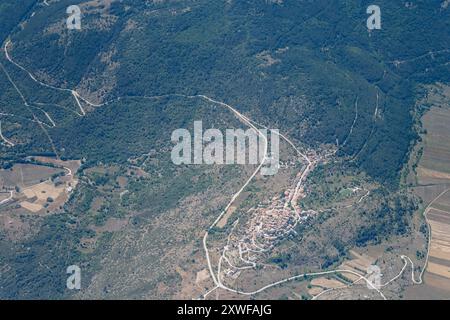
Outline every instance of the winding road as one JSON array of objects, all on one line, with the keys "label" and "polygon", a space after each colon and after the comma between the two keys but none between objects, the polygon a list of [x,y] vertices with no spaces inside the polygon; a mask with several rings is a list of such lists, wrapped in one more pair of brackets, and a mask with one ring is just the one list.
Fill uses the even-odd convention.
[{"label": "winding road", "polygon": [[[383,299],[387,299],[382,291],[378,288],[366,277],[352,270],[343,269],[339,269],[320,272],[298,274],[281,280],[270,283],[258,289],[251,291],[244,291],[235,289],[228,287],[221,282],[220,275],[220,262],[219,264],[217,274],[214,270],[211,260],[208,245],[208,239],[211,229],[215,227],[220,220],[230,207],[246,188],[261,169],[267,159],[268,145],[267,139],[258,127],[264,127],[241,113],[233,107],[225,103],[204,95],[167,94],[159,96],[141,96],[142,98],[153,99],[157,99],[170,96],[175,96],[189,98],[199,98],[211,103],[221,106],[229,110],[242,122],[257,132],[265,142],[264,146],[264,155],[261,162],[244,184],[232,197],[225,208],[223,209],[206,231],[203,238],[203,246],[209,271],[215,286],[202,296],[206,298],[210,293],[219,288],[238,294],[245,295],[254,295],[276,286],[308,276],[318,276],[339,273],[347,273],[359,276],[357,281],[364,280],[368,285],[378,292]],[[9,38],[5,44],[4,48],[6,57],[8,61],[28,74],[31,79],[40,85],[60,91],[68,92],[75,100],[83,116],[86,114],[81,102],[82,101],[92,107],[100,107],[112,102],[126,97],[120,97],[100,104],[92,103],[80,95],[76,90],[56,87],[45,83],[39,80],[30,72],[25,68],[13,60],[8,51],[8,47],[12,44]],[[302,153],[286,136],[279,134],[307,163],[305,170],[303,171],[295,189],[294,195],[291,200],[293,205],[297,205],[296,201],[298,194],[303,186],[313,164],[306,154]],[[417,282],[414,277],[414,265],[412,261],[409,257],[402,255],[401,258],[404,261],[404,265],[398,274],[382,286],[382,287],[398,279],[406,269],[408,264],[411,264],[412,272],[412,279],[413,283],[418,284],[422,283],[422,275],[425,270],[426,264],[419,276],[419,280]],[[16,89],[27,107],[29,107],[27,101],[7,72],[2,66],[10,81]],[[43,123],[33,114],[35,121],[46,131],[43,127]],[[426,220],[426,214],[432,203],[445,193],[444,191],[440,196],[435,199],[427,208],[424,214]],[[53,126],[57,126],[48,114],[45,114]],[[357,101],[355,104],[356,113],[355,120],[352,126],[352,130],[357,118]],[[1,136],[4,141],[8,143],[8,140]],[[428,245],[431,240],[431,232],[430,234]],[[428,250],[427,252],[427,262],[428,260]],[[50,137],[47,132],[47,135],[51,141]],[[428,228],[430,227],[427,219]]]}]

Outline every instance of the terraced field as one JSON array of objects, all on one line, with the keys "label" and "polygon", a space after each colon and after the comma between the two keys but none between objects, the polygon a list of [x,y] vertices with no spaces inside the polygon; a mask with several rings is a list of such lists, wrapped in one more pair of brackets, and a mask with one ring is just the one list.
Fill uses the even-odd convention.
[{"label": "terraced field", "polygon": [[427,208],[425,212],[431,231],[431,239],[429,245],[429,254],[427,267],[424,276],[424,285],[407,291],[407,296],[409,295],[413,298],[428,298],[439,297],[450,298],[450,171],[450,124],[449,92],[447,87],[439,87],[436,91],[431,93],[428,100],[432,105],[431,109],[422,117],[423,126],[426,131],[423,143],[423,154],[417,168],[417,182],[419,187],[414,190],[423,200]]},{"label": "terraced field", "polygon": [[448,107],[441,107],[435,106],[428,113],[424,115],[423,120],[424,126],[427,130],[427,134],[425,139],[424,152],[418,170],[419,179],[421,184],[442,184],[449,183],[450,179],[450,147],[450,111]]}]

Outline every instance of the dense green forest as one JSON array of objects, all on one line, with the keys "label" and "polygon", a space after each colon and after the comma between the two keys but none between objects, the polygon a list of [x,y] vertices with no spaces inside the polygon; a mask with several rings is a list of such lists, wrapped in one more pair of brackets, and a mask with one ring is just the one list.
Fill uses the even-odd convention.
[{"label": "dense green forest", "polygon": [[[111,19],[107,20],[97,12],[83,15],[85,28],[79,32],[49,32],[48,28],[64,21],[64,9],[71,1],[60,1],[46,8],[38,7],[23,29],[12,33],[13,56],[30,70],[47,74],[58,87],[76,88],[86,75],[97,74],[99,78],[105,68],[100,52],[113,52],[111,59],[120,65],[115,72],[115,86],[104,99],[127,96],[151,96],[165,94],[205,94],[233,105],[273,127],[279,127],[303,143],[313,146],[323,143],[335,143],[346,139],[355,114],[354,100],[358,100],[359,116],[352,135],[340,153],[354,158],[360,167],[378,180],[396,185],[399,171],[416,136],[412,129],[412,113],[415,101],[417,84],[448,80],[448,67],[445,63],[446,53],[435,54],[432,66],[427,58],[397,66],[390,61],[411,59],[433,51],[440,51],[449,46],[449,12],[441,8],[440,1],[417,1],[413,7],[407,7],[403,2],[381,1],[383,28],[369,33],[365,25],[367,1],[334,2],[326,1],[286,1],[281,5],[258,1],[239,1],[231,3],[216,1],[179,1],[148,4],[132,1],[113,2],[108,12]],[[85,123],[96,116],[78,120],[49,107],[49,112],[60,118],[63,124],[48,132],[58,140],[58,148],[69,156],[86,151],[79,148],[72,150],[62,142],[73,139],[72,133],[65,138],[63,133],[82,128],[81,136],[98,135]],[[57,91],[42,93],[38,99],[35,91],[46,91],[31,83],[24,72],[5,62],[7,68],[31,99],[43,100],[44,96],[59,101],[62,93]],[[257,56],[262,52],[269,54],[276,62],[265,67]],[[42,142],[31,141],[29,148],[43,151]],[[119,161],[122,155],[115,159],[93,157],[93,161]],[[11,93],[1,101],[14,101],[15,95]],[[94,27],[98,21],[104,21],[104,28]],[[16,129],[10,128],[10,135],[20,135]],[[99,89],[100,83],[94,82],[91,90]],[[107,147],[103,142],[91,148]],[[102,150],[91,150],[96,155],[102,154]],[[136,154],[143,153],[146,149],[136,149]],[[126,29],[126,23],[136,26]],[[379,109],[376,116],[377,94]]]}]

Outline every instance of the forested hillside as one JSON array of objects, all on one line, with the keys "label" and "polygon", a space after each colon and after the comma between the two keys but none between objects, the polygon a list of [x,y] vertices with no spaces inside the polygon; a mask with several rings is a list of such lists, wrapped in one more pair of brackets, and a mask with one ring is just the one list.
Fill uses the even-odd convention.
[{"label": "forested hillside", "polygon": [[[322,1],[285,1],[281,3],[269,3],[265,1],[187,1],[147,2],[113,1],[109,8],[95,7],[84,14],[84,28],[78,32],[63,30],[64,8],[72,1],[59,1],[48,7],[37,6],[35,15],[27,21],[22,30],[14,29],[12,56],[35,74],[43,74],[51,84],[66,88],[84,88],[100,101],[122,96],[150,96],[175,93],[190,94],[204,93],[229,103],[260,118],[268,125],[281,127],[306,144],[335,143],[346,139],[355,114],[355,101],[358,100],[358,121],[341,154],[353,157],[364,170],[381,181],[395,182],[415,134],[412,130],[412,112],[417,82],[428,82],[448,79],[447,53],[436,53],[431,69],[427,57],[398,65],[391,61],[412,59],[434,51],[439,52],[449,45],[448,26],[449,11],[441,8],[440,1],[417,1],[409,7],[404,1],[383,1],[379,4],[383,9],[383,29],[369,32],[365,26],[367,1],[336,2]],[[57,141],[58,147],[72,156],[82,150],[73,150]],[[12,65],[7,69],[14,75],[27,77]],[[50,131],[58,141],[65,130]],[[83,130],[76,120],[66,125]],[[81,124],[90,120],[81,118]],[[378,104],[378,115],[374,114]]]},{"label": "forested hillside", "polygon": [[[226,127],[226,120],[238,127],[239,122],[216,112],[221,106],[191,96],[204,95],[233,106],[243,114],[270,128],[277,129],[308,150],[337,150],[335,160],[345,164],[341,168],[365,175],[384,190],[374,194],[379,199],[386,197],[381,210],[370,210],[371,216],[387,220],[379,229],[367,222],[348,242],[364,245],[394,234],[403,236],[408,230],[403,224],[417,208],[403,198],[396,202],[386,190],[394,192],[399,189],[401,172],[418,137],[416,130],[416,102],[424,94],[423,85],[450,81],[450,9],[440,0],[395,1],[379,0],[382,18],[382,30],[368,30],[366,24],[369,0],[334,1],[326,0],[187,0],[149,1],[126,0],[96,1],[73,0],[25,1],[2,0],[0,7],[0,37],[2,44],[0,60],[0,133],[7,138],[0,146],[0,165],[6,169],[32,155],[49,155],[83,161],[81,173],[86,179],[57,216],[46,217],[36,237],[10,247],[7,239],[0,236],[0,257],[14,266],[15,275],[8,278],[6,289],[14,288],[14,276],[23,279],[14,291],[6,292],[0,287],[0,296],[33,298],[67,294],[53,280],[45,287],[51,273],[33,283],[32,270],[41,263],[50,263],[49,269],[62,271],[66,260],[78,258],[86,264],[98,254],[100,246],[108,247],[108,233],[90,253],[82,254],[78,249],[83,237],[90,237],[90,225],[104,223],[108,214],[117,218],[130,217],[130,228],[140,226],[140,217],[158,217],[161,212],[174,208],[187,198],[225,184],[195,171],[172,172],[161,158],[150,160],[151,175],[145,176],[129,162],[158,149],[168,157],[172,130],[191,127],[194,120],[203,120],[212,126]],[[67,30],[66,25],[66,7],[78,3],[82,11],[82,30]],[[132,181],[131,195],[116,179],[121,175]],[[115,173],[91,174],[88,170],[104,166]],[[73,249],[64,260],[56,262],[53,256],[65,257],[64,245]],[[242,178],[235,172],[221,171],[222,177]],[[172,191],[170,183],[178,184]],[[148,193],[153,198],[143,200]],[[93,262],[93,269],[101,267]]]}]

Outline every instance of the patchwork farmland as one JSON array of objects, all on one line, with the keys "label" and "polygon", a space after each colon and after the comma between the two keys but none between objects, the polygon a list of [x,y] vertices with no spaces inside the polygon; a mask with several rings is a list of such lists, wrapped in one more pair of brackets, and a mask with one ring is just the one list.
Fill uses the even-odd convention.
[{"label": "patchwork farmland", "polygon": [[431,237],[429,245],[429,253],[427,267],[424,273],[424,285],[407,291],[407,296],[414,298],[431,298],[444,295],[450,297],[450,241],[450,121],[450,110],[448,103],[450,96],[450,90],[445,87],[434,88],[427,101],[433,106],[423,117],[422,121],[426,134],[423,135],[423,154],[418,164],[417,171],[417,181],[416,194],[420,196],[424,202],[425,212],[431,231]]}]

